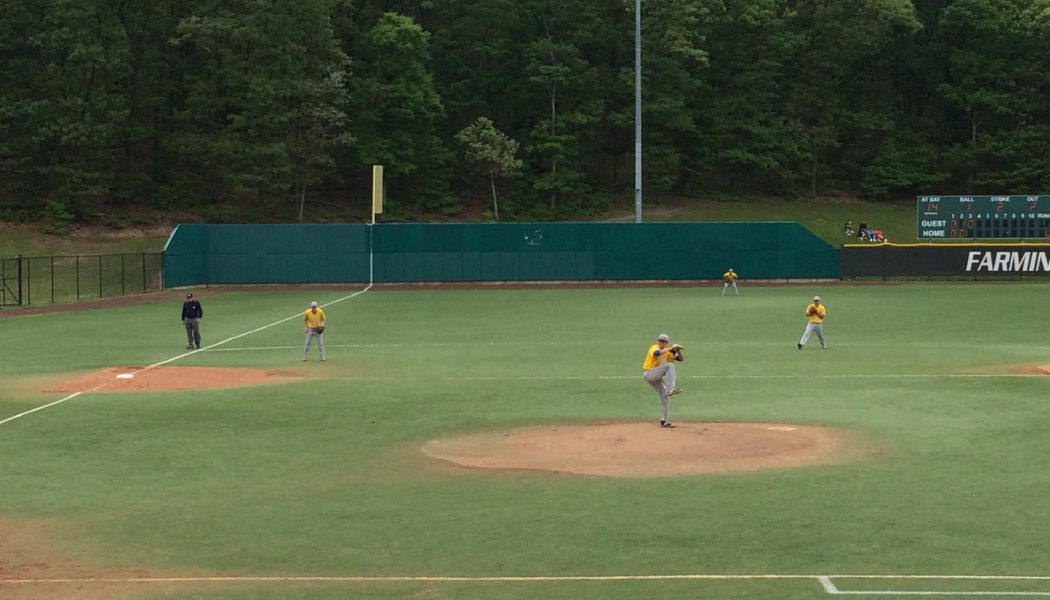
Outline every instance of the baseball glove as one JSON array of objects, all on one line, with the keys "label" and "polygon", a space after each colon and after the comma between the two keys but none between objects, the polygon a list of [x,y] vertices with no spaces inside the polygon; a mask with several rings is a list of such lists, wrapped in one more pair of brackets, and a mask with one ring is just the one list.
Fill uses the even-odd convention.
[{"label": "baseball glove", "polygon": [[321,326],[319,327],[314,328],[315,333],[319,334],[323,334],[325,330],[325,326]]},{"label": "baseball glove", "polygon": [[672,353],[676,361],[684,361],[684,347],[679,344],[674,344],[671,348]]}]

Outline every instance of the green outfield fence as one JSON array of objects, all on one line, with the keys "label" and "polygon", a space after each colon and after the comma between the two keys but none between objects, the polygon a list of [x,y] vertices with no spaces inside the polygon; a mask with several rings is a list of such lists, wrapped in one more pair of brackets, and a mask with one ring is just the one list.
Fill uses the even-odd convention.
[{"label": "green outfield fence", "polygon": [[0,306],[36,306],[124,296],[163,289],[163,258],[161,253],[126,253],[122,254],[105,254],[19,257],[0,259]]},{"label": "green outfield fence", "polygon": [[459,282],[684,280],[719,278],[727,268],[733,268],[745,279],[819,279],[840,277],[840,260],[838,250],[795,222],[742,222],[738,223],[594,223],[233,225],[178,225],[164,249],[164,284],[169,287],[222,284]]}]

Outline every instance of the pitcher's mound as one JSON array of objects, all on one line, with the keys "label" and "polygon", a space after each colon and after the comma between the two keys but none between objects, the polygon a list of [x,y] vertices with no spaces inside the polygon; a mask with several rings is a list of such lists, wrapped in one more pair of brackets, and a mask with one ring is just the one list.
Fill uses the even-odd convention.
[{"label": "pitcher's mound", "polygon": [[597,476],[636,477],[721,473],[784,468],[841,462],[850,458],[843,431],[827,427],[772,423],[726,423],[676,422],[673,428],[662,428],[655,422],[548,426],[480,433],[462,437],[431,440],[422,449],[429,456],[470,468],[535,470]]},{"label": "pitcher's mound", "polygon": [[147,370],[140,367],[118,367],[99,370],[51,386],[43,391],[68,393],[93,391],[118,393],[129,392],[186,390],[220,388],[275,383],[300,379],[292,375],[259,369],[241,368],[159,366]]}]

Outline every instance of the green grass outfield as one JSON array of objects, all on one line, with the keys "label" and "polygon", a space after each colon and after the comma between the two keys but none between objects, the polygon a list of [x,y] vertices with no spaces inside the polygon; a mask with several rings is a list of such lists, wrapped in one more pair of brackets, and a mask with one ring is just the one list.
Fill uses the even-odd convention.
[{"label": "green grass outfield", "polygon": [[[1050,469],[1050,378],[1010,375],[1012,365],[1050,364],[1045,284],[753,287],[744,282],[740,298],[721,298],[718,288],[476,291],[370,291],[329,307],[329,362],[300,363],[301,324],[295,319],[176,361],[175,365],[244,366],[300,371],[312,377],[299,383],[207,391],[83,395],[0,426],[0,524],[33,522],[49,532],[48,552],[107,571],[246,576],[392,576],[923,575],[1050,575]],[[672,399],[672,419],[825,424],[853,431],[877,452],[856,463],[729,475],[619,479],[522,472],[453,471],[419,454],[418,447],[431,438],[530,424],[657,418],[657,397],[639,376],[644,349],[663,330],[686,345],[690,355],[679,371],[683,394]],[[188,599],[499,598],[529,599],[744,598],[817,599],[830,595],[816,578],[707,580],[250,582],[219,584],[117,586],[108,597]],[[0,319],[0,420],[64,396],[28,391],[30,378],[163,361],[185,352],[177,294],[166,304]],[[213,297],[201,289],[207,345],[295,315],[312,299],[330,302],[351,291],[232,293]],[[834,579],[837,590],[1050,592],[1050,581]],[[829,350],[794,348],[804,325],[801,311],[815,292],[826,300]],[[62,597],[101,597],[90,584],[50,587],[0,582],[0,597]],[[12,562],[33,557],[4,556],[0,539],[0,579]],[[29,585],[54,594],[30,596]]]}]

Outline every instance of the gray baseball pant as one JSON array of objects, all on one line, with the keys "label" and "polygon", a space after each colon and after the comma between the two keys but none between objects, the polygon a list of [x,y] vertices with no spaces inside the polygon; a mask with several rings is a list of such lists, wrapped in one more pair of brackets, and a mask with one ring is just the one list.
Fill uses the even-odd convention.
[{"label": "gray baseball pant", "polygon": [[201,342],[200,327],[199,318],[193,318],[191,319],[184,319],[184,325],[186,330],[188,347],[191,346],[195,346],[199,349]]},{"label": "gray baseball pant", "polygon": [[806,344],[812,333],[816,333],[822,348],[827,348],[826,343],[823,335],[821,323],[808,323],[799,344],[804,346]]},{"label": "gray baseball pant", "polygon": [[676,376],[674,364],[666,363],[648,370],[644,372],[644,379],[648,383],[656,390],[660,397],[661,407],[661,421],[668,421],[668,403],[669,401],[668,392],[673,389],[676,381]]},{"label": "gray baseball pant", "polygon": [[304,359],[307,358],[312,339],[316,337],[321,359],[325,359],[325,351],[323,339],[323,333],[319,333],[315,329],[311,328],[307,331],[304,346]]},{"label": "gray baseball pant", "polygon": [[723,287],[722,296],[725,296],[727,290],[730,285],[732,286],[734,291],[734,295],[739,295],[737,286],[736,282],[725,282]]}]

